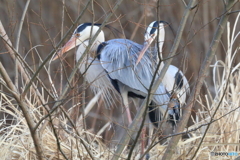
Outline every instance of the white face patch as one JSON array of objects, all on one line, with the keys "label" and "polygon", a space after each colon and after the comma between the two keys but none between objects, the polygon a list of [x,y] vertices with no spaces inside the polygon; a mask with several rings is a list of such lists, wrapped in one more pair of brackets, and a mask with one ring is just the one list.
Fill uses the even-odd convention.
[{"label": "white face patch", "polygon": [[87,40],[91,39],[95,35],[99,28],[98,26],[93,25],[93,26],[89,23],[84,23],[86,24],[79,25],[77,29],[74,32],[72,36],[72,37],[76,37],[76,44],[78,45],[82,43]]},{"label": "white face patch", "polygon": [[147,28],[145,32],[145,34],[144,38],[145,42],[149,41],[150,39],[154,39],[158,36],[157,35],[159,31],[159,36],[158,38],[159,42],[162,41],[164,41],[165,36],[164,23],[155,21],[153,21]]},{"label": "white face patch", "polygon": [[155,21],[151,23],[147,28],[145,32],[145,37],[144,35],[145,41],[148,41],[151,37],[152,39],[152,34],[155,34],[156,27],[154,27],[154,24],[157,22]]},{"label": "white face patch", "polygon": [[82,31],[83,33],[81,34],[87,35],[89,38],[92,37],[90,38],[94,37],[97,32],[99,28],[98,26],[88,26]]},{"label": "white face patch", "polygon": [[84,23],[80,25],[75,29],[74,33],[73,31],[73,36],[77,36],[75,35],[79,34],[78,37],[82,36],[82,35],[84,36],[85,34],[90,36],[91,34],[90,35],[91,30],[92,32],[93,37],[97,31],[99,28],[99,27],[91,23]]}]

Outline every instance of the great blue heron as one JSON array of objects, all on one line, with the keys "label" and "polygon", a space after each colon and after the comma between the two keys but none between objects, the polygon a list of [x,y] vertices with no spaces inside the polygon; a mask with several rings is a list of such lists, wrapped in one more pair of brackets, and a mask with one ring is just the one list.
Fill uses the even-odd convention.
[{"label": "great blue heron", "polygon": [[[169,94],[173,102],[178,100],[180,106],[177,105],[178,102],[176,102],[175,109],[175,118],[178,119],[181,114],[181,108],[184,104],[186,101],[186,96],[190,91],[189,84],[186,78],[180,69],[173,65],[169,65],[169,67],[164,76],[162,82]],[[152,52],[154,55],[152,55],[159,63],[159,57],[160,56],[161,60],[163,59],[162,56],[162,50],[165,38],[165,26],[170,24],[166,23],[168,22],[160,21],[153,21],[148,27],[146,30],[144,38],[145,39],[144,46],[143,50],[139,56],[137,63],[141,61],[141,58],[149,47],[153,41],[157,36],[157,41],[155,44],[154,52],[153,50]],[[155,124],[157,124],[159,120],[158,119],[154,119],[154,116],[150,116],[150,120]],[[163,67],[165,62],[161,62],[160,67],[160,72]],[[160,53],[160,55],[157,54],[155,53]],[[150,53],[145,53],[148,54]]]}]

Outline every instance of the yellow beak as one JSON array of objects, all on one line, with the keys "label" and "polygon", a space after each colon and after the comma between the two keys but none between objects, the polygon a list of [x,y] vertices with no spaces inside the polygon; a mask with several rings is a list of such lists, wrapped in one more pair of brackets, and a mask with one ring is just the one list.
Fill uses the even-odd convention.
[{"label": "yellow beak", "polygon": [[138,64],[147,50],[148,49],[155,38],[155,36],[151,37],[149,39],[145,40],[143,48],[139,53],[138,59],[136,63],[136,66]]},{"label": "yellow beak", "polygon": [[72,36],[72,37],[60,50],[60,52],[59,50],[53,59],[53,61],[61,57],[62,57],[63,54],[72,49],[78,45],[76,42],[77,42],[77,37],[76,36]]}]

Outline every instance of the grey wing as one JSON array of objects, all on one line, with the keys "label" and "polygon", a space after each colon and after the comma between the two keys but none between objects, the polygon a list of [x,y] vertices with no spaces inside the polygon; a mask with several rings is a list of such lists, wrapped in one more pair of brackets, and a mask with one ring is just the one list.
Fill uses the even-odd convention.
[{"label": "grey wing", "polygon": [[[134,89],[142,92],[146,94],[148,93],[148,89],[150,86],[153,77],[154,69],[151,61],[148,56],[144,56],[138,65],[136,67],[136,61],[138,57],[138,53],[142,50],[142,46],[129,40],[123,39],[116,39],[105,42],[107,44],[101,52],[100,59],[101,63],[103,67],[108,73],[111,79],[117,80],[126,85]],[[169,100],[169,98],[166,94],[165,88],[161,85],[157,88],[156,94],[161,94],[161,96],[155,96],[158,102],[163,101],[165,102]]]}]

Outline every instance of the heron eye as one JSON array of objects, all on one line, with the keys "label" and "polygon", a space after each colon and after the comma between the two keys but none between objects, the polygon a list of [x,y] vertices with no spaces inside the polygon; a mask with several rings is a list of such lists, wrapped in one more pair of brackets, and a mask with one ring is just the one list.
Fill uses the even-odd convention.
[{"label": "heron eye", "polygon": [[80,33],[77,33],[75,34],[77,38],[78,37],[80,36]]}]

